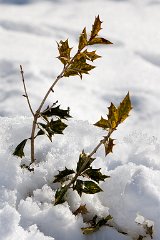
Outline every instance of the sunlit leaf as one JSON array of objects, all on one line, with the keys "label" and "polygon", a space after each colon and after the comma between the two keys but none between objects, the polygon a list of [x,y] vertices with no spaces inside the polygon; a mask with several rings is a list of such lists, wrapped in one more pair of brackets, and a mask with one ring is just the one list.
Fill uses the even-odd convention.
[{"label": "sunlit leaf", "polygon": [[13,153],[13,155],[17,156],[21,158],[24,156],[24,148],[26,143],[28,139],[24,139],[20,144],[18,144]]},{"label": "sunlit leaf", "polygon": [[116,128],[118,124],[119,117],[118,112],[118,110],[112,102],[109,108],[108,107],[109,111],[108,116],[108,120],[110,123],[112,129]]},{"label": "sunlit leaf", "polygon": [[88,42],[88,45],[100,44],[104,44],[108,45],[109,44],[113,44],[113,43],[106,39],[105,38],[97,37],[98,38],[94,38]]},{"label": "sunlit leaf", "polygon": [[61,171],[58,172],[60,173],[55,176],[55,181],[54,179],[53,183],[59,182],[62,182],[64,179],[65,178],[70,175],[74,173],[74,170],[68,169],[65,167],[65,170]]},{"label": "sunlit leaf", "polygon": [[120,104],[118,108],[119,122],[120,123],[124,121],[129,115],[130,110],[132,109],[131,104],[129,93],[128,93],[121,103]]},{"label": "sunlit leaf", "polygon": [[70,48],[68,43],[68,39],[65,41],[60,41],[58,44],[58,48],[60,56],[58,58],[65,66],[70,60],[71,59],[70,54],[72,48]]},{"label": "sunlit leaf", "polygon": [[85,54],[87,60],[94,62],[93,61],[99,58],[100,58],[102,57],[97,54],[96,55],[96,51],[93,51],[89,52],[86,50],[82,53]]},{"label": "sunlit leaf", "polygon": [[93,26],[92,24],[92,29],[91,33],[90,40],[94,39],[98,34],[99,32],[102,28],[101,27],[101,23],[103,22],[100,21],[99,14],[95,19]]},{"label": "sunlit leaf", "polygon": [[110,128],[110,124],[108,120],[107,120],[102,117],[101,118],[98,122],[94,124],[95,126],[100,127],[104,129],[105,129],[105,130]]},{"label": "sunlit leaf", "polygon": [[78,49],[81,51],[83,48],[87,46],[87,37],[86,28],[84,28],[79,38],[79,44]]},{"label": "sunlit leaf", "polygon": [[93,169],[91,166],[90,168],[86,170],[83,172],[83,176],[89,177],[90,178],[95,181],[99,183],[99,181],[103,181],[107,178],[109,178],[109,176],[104,175],[100,172],[101,168],[97,169]]}]

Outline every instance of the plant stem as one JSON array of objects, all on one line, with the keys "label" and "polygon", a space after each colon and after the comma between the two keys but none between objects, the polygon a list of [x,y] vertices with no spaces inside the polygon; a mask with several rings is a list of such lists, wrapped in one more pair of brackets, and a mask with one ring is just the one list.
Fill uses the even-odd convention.
[{"label": "plant stem", "polygon": [[[111,129],[111,131],[110,129],[106,137],[104,137],[104,139],[99,142],[99,143],[88,156],[88,160],[86,160],[80,169],[71,180],[65,187],[65,189],[64,196],[72,184],[74,184],[77,179],[85,169],[86,166],[90,160],[91,157],[95,154],[102,144],[104,144],[108,142],[108,140],[113,132],[114,130],[115,129]],[[59,198],[57,198],[54,204],[56,205],[56,204],[59,200]]]},{"label": "plant stem", "polygon": [[[63,69],[59,76],[57,77],[51,86],[48,90],[43,99],[39,107],[35,113],[33,113],[33,117],[34,117],[32,125],[31,138],[31,164],[35,162],[35,143],[34,145],[35,141],[35,133],[36,129],[37,121],[40,116],[40,113],[43,106],[50,93],[54,91],[53,90],[54,87],[61,78],[63,78],[63,76],[65,72],[70,66],[80,52],[79,49],[76,54],[72,58],[68,64],[65,65]],[[82,48],[81,52],[83,50]]]},{"label": "plant stem", "polygon": [[33,116],[34,116],[34,113],[31,106],[27,92],[26,85],[25,86],[24,72],[21,64],[20,67],[20,71],[22,78],[23,85],[24,89],[25,95],[22,96],[26,97],[29,107],[30,110]]}]

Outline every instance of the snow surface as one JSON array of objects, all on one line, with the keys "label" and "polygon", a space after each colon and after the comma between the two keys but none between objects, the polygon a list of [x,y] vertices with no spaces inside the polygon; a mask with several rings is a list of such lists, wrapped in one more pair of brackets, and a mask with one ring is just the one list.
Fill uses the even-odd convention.
[{"label": "snow surface", "polygon": [[[160,117],[160,106],[159,102],[160,86],[160,34],[159,30],[160,18],[160,0],[49,0],[0,0],[0,121],[1,125],[0,134],[0,239],[5,240],[44,240],[71,240],[75,239],[128,240],[133,239],[119,233],[114,229],[106,227],[89,236],[84,236],[80,229],[84,224],[81,215],[75,217],[72,213],[81,203],[86,204],[91,216],[95,214],[106,216],[109,212],[113,217],[114,221],[119,230],[126,231],[133,237],[143,233],[143,228],[135,223],[138,214],[154,222],[154,240],[160,240],[160,157],[159,125]],[[22,96],[23,90],[19,68],[20,63],[24,69],[27,88],[32,104],[35,109],[55,77],[61,72],[62,66],[56,57],[58,55],[56,41],[64,40],[69,38],[70,45],[76,47],[79,34],[85,25],[89,31],[93,22],[94,18],[98,13],[103,21],[102,35],[114,43],[114,45],[105,47],[98,47],[97,53],[103,56],[95,62],[97,68],[88,76],[84,76],[83,81],[76,77],[63,79],[56,85],[54,94],[49,97],[48,104],[58,100],[64,108],[70,106],[71,114],[76,120],[71,120],[63,136],[56,136],[52,144],[43,138],[36,144],[36,157],[39,162],[34,174],[19,168],[20,160],[12,156],[15,146],[26,137],[30,136],[31,122],[30,114],[26,101]],[[84,148],[87,153],[92,150],[105,133],[90,124],[98,121],[101,115],[105,116],[106,110],[112,100],[117,105],[126,94],[130,90],[133,109],[127,121],[119,127],[114,136],[116,143],[113,153],[105,159],[103,148],[97,152],[97,159],[93,165],[97,168],[101,167],[104,174],[112,176],[101,184],[104,192],[91,196],[83,195],[81,200],[75,192],[69,192],[67,203],[53,207],[56,185],[51,184],[56,173],[66,167],[75,169],[79,154]],[[29,148],[27,144],[25,161],[30,161]]]}]

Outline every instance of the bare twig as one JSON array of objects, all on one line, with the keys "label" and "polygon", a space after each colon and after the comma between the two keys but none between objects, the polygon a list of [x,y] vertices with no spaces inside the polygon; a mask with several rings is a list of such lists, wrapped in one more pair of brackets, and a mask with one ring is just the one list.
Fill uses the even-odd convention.
[{"label": "bare twig", "polygon": [[20,71],[22,78],[23,85],[24,89],[25,95],[22,96],[26,97],[29,107],[30,110],[33,116],[34,116],[34,113],[31,106],[29,98],[27,93],[26,84],[25,86],[24,72],[21,64],[20,67]]}]

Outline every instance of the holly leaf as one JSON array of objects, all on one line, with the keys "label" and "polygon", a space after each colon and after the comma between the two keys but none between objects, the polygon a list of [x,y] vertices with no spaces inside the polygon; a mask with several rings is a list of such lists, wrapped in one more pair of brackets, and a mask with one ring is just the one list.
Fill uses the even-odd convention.
[{"label": "holly leaf", "polygon": [[69,114],[70,109],[69,108],[66,110],[60,109],[60,105],[55,107],[49,108],[49,106],[41,113],[43,117],[44,116],[49,117],[56,116],[62,119],[66,119],[67,121],[67,118],[71,118],[71,116]]},{"label": "holly leaf", "polygon": [[84,28],[79,38],[79,44],[78,48],[80,52],[84,47],[88,46],[87,45],[87,41],[88,43],[87,38],[86,28]]},{"label": "holly leaf", "polygon": [[83,215],[88,213],[88,211],[86,207],[86,203],[85,205],[79,205],[81,206],[72,213],[75,215],[82,214]]},{"label": "holly leaf", "polygon": [[61,204],[65,202],[66,200],[65,199],[65,195],[67,191],[67,187],[65,185],[63,188],[62,186],[59,190],[58,188],[55,195],[55,200],[54,205]]},{"label": "holly leaf", "polygon": [[60,56],[58,56],[58,58],[65,66],[68,62],[69,64],[70,58],[71,60],[70,53],[72,48],[70,48],[68,42],[68,38],[66,41],[62,41],[62,40],[58,43],[57,43]]},{"label": "holly leaf", "polygon": [[100,57],[97,53],[96,55],[96,51],[94,51],[88,52],[86,49],[83,53],[86,57],[86,59],[93,62],[95,60],[99,58],[101,58],[101,55]]},{"label": "holly leaf", "polygon": [[128,93],[120,104],[118,108],[118,119],[119,123],[122,123],[129,115],[130,110],[132,109],[131,104],[129,93],[128,91]]},{"label": "holly leaf", "polygon": [[71,175],[71,174],[75,173],[74,170],[68,169],[65,167],[65,170],[61,171],[58,172],[60,173],[55,176],[55,181],[54,179],[53,183],[59,182],[63,182],[67,176]]},{"label": "holly leaf", "polygon": [[40,129],[37,134],[37,136],[44,135],[46,133],[41,129]]},{"label": "holly leaf", "polygon": [[108,107],[109,111],[108,116],[108,120],[110,123],[111,128],[114,129],[117,127],[119,119],[118,110],[112,102],[109,108]]},{"label": "holly leaf", "polygon": [[94,169],[91,167],[83,172],[83,176],[85,176],[92,179],[93,180],[99,183],[99,181],[103,181],[107,178],[109,178],[109,176],[104,175],[100,172],[101,168],[97,169]]},{"label": "holly leaf", "polygon": [[87,63],[86,62],[86,58],[83,54],[79,54],[70,66],[64,73],[64,76],[67,77],[77,75],[79,75],[81,78],[82,80],[82,74],[89,74],[89,71],[95,68],[96,67],[91,65]]},{"label": "holly leaf", "polygon": [[112,217],[113,216],[109,215],[105,218],[101,218],[98,222],[97,219],[97,215],[95,215],[91,221],[90,220],[91,226],[89,227],[81,228],[81,229],[83,232],[83,234],[90,234],[100,229],[100,227],[104,226],[106,225],[108,221],[112,219]]},{"label": "holly leaf", "polygon": [[109,129],[110,127],[110,122],[102,117],[101,118],[98,122],[94,124],[95,126],[103,128],[105,130]]},{"label": "holly leaf", "polygon": [[101,27],[101,23],[103,22],[100,21],[99,14],[96,18],[95,16],[95,20],[93,25],[92,26],[91,34],[90,38],[89,42],[90,41],[96,37],[101,29],[103,29]]},{"label": "holly leaf", "polygon": [[91,194],[93,194],[103,191],[95,182],[91,181],[83,181],[78,179],[75,186],[74,185],[74,190],[76,190],[81,197],[82,193]]},{"label": "holly leaf", "polygon": [[106,39],[104,38],[99,37],[91,39],[88,43],[88,45],[102,44],[104,44],[108,45],[109,44],[113,44],[113,43]]},{"label": "holly leaf", "polygon": [[28,139],[24,139],[20,144],[18,144],[13,153],[13,155],[17,156],[21,158],[24,156],[25,156],[24,153],[24,148],[26,143]]},{"label": "holly leaf", "polygon": [[90,164],[95,160],[95,158],[91,158],[86,154],[85,154],[83,150],[79,157],[79,162],[78,160],[76,171],[79,172],[84,164],[84,163],[88,162],[87,163],[82,171],[86,170],[89,166],[90,168]]},{"label": "holly leaf", "polygon": [[114,139],[110,138],[109,137],[109,141],[104,143],[105,151],[105,155],[109,155],[108,154],[113,152],[113,146],[116,144],[113,143]]}]

